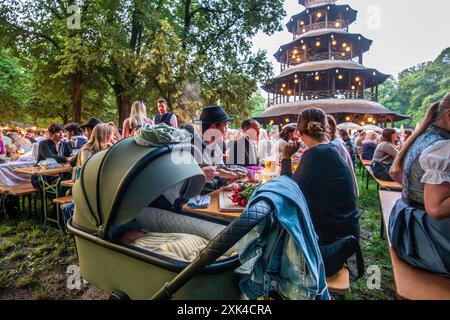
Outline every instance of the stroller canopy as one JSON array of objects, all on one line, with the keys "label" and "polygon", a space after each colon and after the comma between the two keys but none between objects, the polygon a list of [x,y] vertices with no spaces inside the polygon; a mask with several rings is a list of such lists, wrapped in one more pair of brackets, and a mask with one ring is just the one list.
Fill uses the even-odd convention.
[{"label": "stroller canopy", "polygon": [[194,196],[200,194],[206,179],[201,169],[191,153],[191,145],[170,145],[152,148],[139,146],[132,137],[119,142],[109,149],[93,155],[83,167],[80,178],[73,187],[73,195],[75,203],[75,210],[73,220],[73,225],[79,228],[98,235],[102,238],[106,236],[110,227],[123,225],[131,221],[145,208],[165,192],[178,185],[182,184],[179,200],[184,203]]}]

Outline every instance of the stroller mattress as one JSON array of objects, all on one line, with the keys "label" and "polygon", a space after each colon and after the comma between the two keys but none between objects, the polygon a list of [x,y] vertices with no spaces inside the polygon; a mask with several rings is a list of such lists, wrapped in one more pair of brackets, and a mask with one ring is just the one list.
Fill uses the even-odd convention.
[{"label": "stroller mattress", "polygon": [[[175,260],[183,262],[192,262],[198,256],[200,252],[208,243],[211,240],[225,228],[224,226],[197,218],[178,214],[165,210],[154,208],[145,208],[136,219],[141,229],[140,231],[132,231],[122,235],[120,242],[133,247]],[[231,257],[237,255],[237,249],[234,247],[217,260],[223,260]]]}]

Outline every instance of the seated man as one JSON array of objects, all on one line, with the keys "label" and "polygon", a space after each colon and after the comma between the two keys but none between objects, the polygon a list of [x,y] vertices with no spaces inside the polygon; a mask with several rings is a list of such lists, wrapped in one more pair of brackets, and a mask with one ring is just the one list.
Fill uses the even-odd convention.
[{"label": "seated man", "polygon": [[257,152],[257,145],[259,140],[260,124],[255,120],[251,119],[249,120],[245,120],[242,124],[242,130],[244,135],[239,140],[230,142],[229,148],[229,157],[227,160],[227,164],[239,165],[244,166],[254,166],[258,165]]}]

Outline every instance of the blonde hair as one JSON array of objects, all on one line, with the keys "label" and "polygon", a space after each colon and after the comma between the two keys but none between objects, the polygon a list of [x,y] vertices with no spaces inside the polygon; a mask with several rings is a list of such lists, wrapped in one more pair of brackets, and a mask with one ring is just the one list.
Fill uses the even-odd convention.
[{"label": "blonde hair", "polygon": [[100,151],[104,150],[108,148],[107,140],[113,133],[113,127],[110,125],[105,123],[95,126],[93,130],[89,140],[83,146],[78,153],[77,164],[79,166],[83,165],[83,161],[81,158],[82,154],[87,152],[90,156]]},{"label": "blonde hair", "polygon": [[431,105],[426,113],[424,121],[421,125],[406,142],[403,147],[399,154],[394,161],[393,166],[392,164],[391,172],[403,172],[403,166],[406,155],[419,136],[420,136],[432,125],[439,121],[442,117],[445,111],[450,109],[450,93],[448,93],[440,102],[436,102]]},{"label": "blonde hair", "polygon": [[147,118],[146,107],[143,101],[135,101],[132,105],[131,109],[130,118],[130,128],[133,129],[139,126],[143,126],[146,122]]}]

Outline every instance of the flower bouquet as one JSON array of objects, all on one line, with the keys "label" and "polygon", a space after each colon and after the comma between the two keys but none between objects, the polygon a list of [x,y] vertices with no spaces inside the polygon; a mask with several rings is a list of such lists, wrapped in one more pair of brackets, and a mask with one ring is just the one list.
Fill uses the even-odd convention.
[{"label": "flower bouquet", "polygon": [[239,206],[246,207],[251,197],[255,190],[261,186],[261,182],[257,184],[249,184],[235,185],[233,188],[233,192],[230,198],[234,204]]}]

